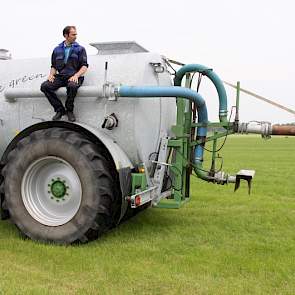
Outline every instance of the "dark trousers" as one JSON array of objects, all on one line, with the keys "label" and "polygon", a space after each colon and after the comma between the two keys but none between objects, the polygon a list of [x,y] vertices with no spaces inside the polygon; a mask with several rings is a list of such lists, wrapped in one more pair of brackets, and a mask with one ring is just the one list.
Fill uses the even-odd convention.
[{"label": "dark trousers", "polygon": [[[48,81],[48,80],[42,83],[41,86],[41,90],[45,95],[50,103],[53,107],[55,112],[60,112],[65,113],[65,111],[69,111],[72,112],[74,108],[74,99],[76,96],[78,88],[82,85],[84,78],[85,77],[79,77],[78,82],[78,83],[67,81],[71,77],[58,75],[57,73],[53,82]],[[65,108],[60,100],[57,96],[55,92],[56,90],[60,88],[61,87],[66,87],[67,91],[67,98],[65,104]]]}]

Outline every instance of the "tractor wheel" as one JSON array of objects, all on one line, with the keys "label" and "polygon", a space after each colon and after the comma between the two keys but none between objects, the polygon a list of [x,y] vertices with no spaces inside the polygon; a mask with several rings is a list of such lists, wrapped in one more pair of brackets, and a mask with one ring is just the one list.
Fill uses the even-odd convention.
[{"label": "tractor wheel", "polygon": [[22,234],[34,240],[64,244],[79,242],[83,243],[97,238],[116,224],[120,210],[121,200],[117,172],[112,161],[106,157],[105,149],[94,144],[78,133],[60,128],[53,128],[34,132],[21,140],[8,156],[8,162],[3,171],[4,180],[5,202],[11,218]]}]

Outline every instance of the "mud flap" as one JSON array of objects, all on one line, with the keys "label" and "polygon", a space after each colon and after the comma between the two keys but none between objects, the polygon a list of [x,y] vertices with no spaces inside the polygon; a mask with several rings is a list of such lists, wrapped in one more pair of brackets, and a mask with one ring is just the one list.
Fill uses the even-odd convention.
[{"label": "mud flap", "polygon": [[128,208],[129,203],[128,202],[126,199],[126,198],[131,192],[131,168],[129,167],[125,167],[127,168],[122,168],[118,170],[120,183],[121,193],[122,197],[121,212],[120,219],[119,217],[118,223],[121,221],[125,214]]}]

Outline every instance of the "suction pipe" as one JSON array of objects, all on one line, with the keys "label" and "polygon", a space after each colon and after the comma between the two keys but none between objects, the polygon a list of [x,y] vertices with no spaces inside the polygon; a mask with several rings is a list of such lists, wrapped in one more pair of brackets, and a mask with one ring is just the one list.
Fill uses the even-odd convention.
[{"label": "suction pipe", "polygon": [[[194,91],[188,88],[174,86],[170,87],[146,86],[139,87],[133,86],[120,86],[115,89],[115,94],[116,92],[118,97],[182,97],[188,99],[197,104],[198,120],[199,123],[207,123],[208,119],[207,110],[205,102],[201,95]],[[207,135],[207,127],[199,127],[197,131],[197,136],[203,137]]]},{"label": "suction pipe", "polygon": [[[143,87],[127,86],[122,86],[115,88],[115,92],[118,97],[180,97],[188,99],[196,104],[197,108],[198,118],[198,123],[208,123],[208,118],[206,105],[204,99],[196,91],[186,88],[178,86],[166,87],[161,87],[147,86]],[[194,163],[195,165],[195,171],[198,177],[204,180],[209,181],[214,181],[218,183],[223,183],[228,182],[228,178],[224,178],[225,174],[221,174],[214,176],[209,176],[208,172],[204,171],[202,167],[203,157],[203,145],[198,145],[195,149]],[[197,132],[197,138],[206,138],[207,132],[207,127],[198,127]]]}]

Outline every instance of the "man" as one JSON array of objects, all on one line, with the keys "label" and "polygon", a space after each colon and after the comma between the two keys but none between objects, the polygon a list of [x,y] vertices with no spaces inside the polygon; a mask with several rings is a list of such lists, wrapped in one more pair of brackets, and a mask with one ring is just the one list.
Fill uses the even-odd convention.
[{"label": "man", "polygon": [[[50,74],[47,80],[41,84],[41,91],[45,94],[56,113],[51,120],[60,120],[63,115],[67,114],[68,120],[72,122],[76,120],[73,112],[74,106],[74,99],[77,93],[78,88],[82,85],[84,78],[83,76],[86,72],[88,68],[86,50],[75,41],[77,36],[77,34],[75,26],[66,26],[63,31],[64,41],[57,46],[52,53]],[[59,87],[67,87],[67,98],[65,104],[65,108],[55,92]]]}]

